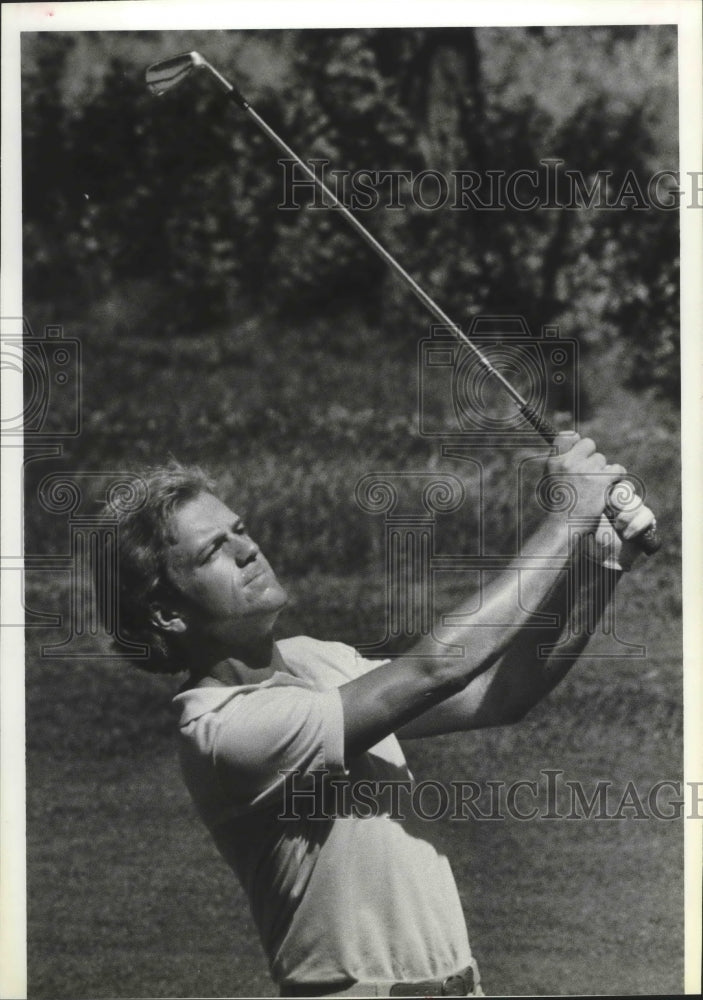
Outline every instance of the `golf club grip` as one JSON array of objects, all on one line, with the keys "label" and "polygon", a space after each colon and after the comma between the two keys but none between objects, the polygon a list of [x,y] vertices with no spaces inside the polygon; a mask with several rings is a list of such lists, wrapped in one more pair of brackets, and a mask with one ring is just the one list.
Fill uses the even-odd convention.
[{"label": "golf club grip", "polygon": [[655,523],[654,523],[637,535],[632,540],[642,551],[645,555],[649,556],[654,554],[661,548],[662,544],[657,532]]},{"label": "golf club grip", "polygon": [[[549,420],[543,416],[532,406],[528,402],[520,406],[520,411],[526,419],[548,443],[552,444],[558,433]],[[656,529],[656,524],[652,524],[631,540],[648,556],[655,554],[661,547],[662,543]],[[617,512],[606,506],[606,515],[613,521]]]}]

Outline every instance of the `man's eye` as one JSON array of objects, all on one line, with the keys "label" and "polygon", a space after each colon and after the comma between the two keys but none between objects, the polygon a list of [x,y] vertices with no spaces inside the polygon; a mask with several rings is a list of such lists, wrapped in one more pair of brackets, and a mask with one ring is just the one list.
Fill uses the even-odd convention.
[{"label": "man's eye", "polygon": [[211,547],[206,553],[203,559],[203,563],[206,563],[211,560],[214,555],[218,552],[225,540],[224,536],[223,538],[216,540]]}]

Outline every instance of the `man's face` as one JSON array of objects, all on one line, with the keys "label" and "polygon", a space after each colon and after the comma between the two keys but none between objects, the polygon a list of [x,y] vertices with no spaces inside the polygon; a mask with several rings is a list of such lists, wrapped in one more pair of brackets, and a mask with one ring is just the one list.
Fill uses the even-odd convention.
[{"label": "man's face", "polygon": [[167,576],[180,595],[174,600],[177,606],[182,597],[182,617],[191,635],[227,647],[245,646],[270,633],[273,623],[286,602],[287,596],[266,559],[248,535],[239,517],[212,494],[203,493],[176,509],[169,522],[170,544],[167,553]]}]

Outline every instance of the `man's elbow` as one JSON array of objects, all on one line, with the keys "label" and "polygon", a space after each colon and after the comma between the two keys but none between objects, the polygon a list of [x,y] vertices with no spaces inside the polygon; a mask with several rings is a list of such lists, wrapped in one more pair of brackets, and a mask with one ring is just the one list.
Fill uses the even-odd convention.
[{"label": "man's elbow", "polygon": [[533,709],[536,703],[530,703],[512,709],[507,715],[504,725],[514,725],[522,722],[525,718]]},{"label": "man's elbow", "polygon": [[528,699],[526,698],[519,701],[509,702],[494,706],[493,710],[486,713],[486,720],[485,725],[498,727],[515,725],[523,721],[541,699],[537,698]]},{"label": "man's elbow", "polygon": [[516,706],[503,704],[492,706],[483,706],[475,713],[472,728],[478,729],[506,727],[520,723],[532,708],[533,704]]},{"label": "man's elbow", "polygon": [[498,720],[493,723],[493,725],[505,727],[515,725],[523,721],[533,706],[522,706],[518,708],[511,708],[503,712]]}]

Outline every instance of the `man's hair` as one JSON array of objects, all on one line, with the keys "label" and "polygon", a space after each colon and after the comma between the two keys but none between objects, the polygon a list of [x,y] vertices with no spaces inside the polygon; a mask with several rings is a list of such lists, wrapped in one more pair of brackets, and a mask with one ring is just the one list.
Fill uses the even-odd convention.
[{"label": "man's hair", "polygon": [[[176,673],[187,668],[181,663],[176,646],[151,620],[151,605],[154,600],[176,593],[166,574],[166,554],[170,538],[169,521],[174,512],[185,503],[214,488],[212,480],[198,466],[184,466],[174,460],[164,465],[145,469],[136,475],[138,503],[121,504],[119,496],[105,503],[103,514],[104,520],[117,525],[117,618],[119,639],[146,645],[149,651],[148,658],[135,657],[134,662],[147,671],[161,673]],[[94,580],[97,588],[101,581]]]}]

